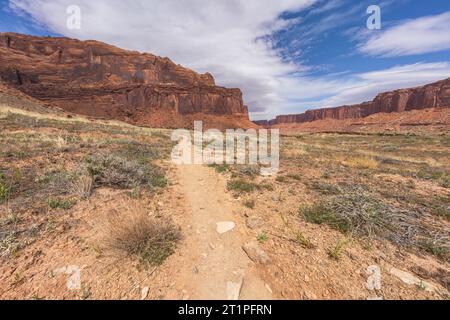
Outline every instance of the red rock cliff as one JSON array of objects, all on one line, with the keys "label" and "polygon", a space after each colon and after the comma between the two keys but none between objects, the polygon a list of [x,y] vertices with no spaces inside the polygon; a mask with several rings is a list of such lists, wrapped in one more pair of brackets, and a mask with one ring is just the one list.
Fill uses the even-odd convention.
[{"label": "red rock cliff", "polygon": [[121,120],[140,125],[167,127],[191,126],[190,122],[195,119],[202,120],[205,116],[209,119],[223,117],[229,123],[236,122],[237,126],[249,124],[247,107],[243,103],[241,90],[237,89],[229,89],[216,86],[213,76],[208,73],[202,75],[174,63],[167,58],[162,58],[151,54],[127,51],[96,41],[81,41],[65,38],[37,37],[8,33],[0,33],[0,80],[32,97],[72,112],[97,117]]},{"label": "red rock cliff", "polygon": [[403,89],[385,93],[379,94],[373,101],[351,106],[341,106],[341,107],[310,110],[302,114],[288,115],[282,115],[273,120],[267,121],[256,121],[255,123],[259,125],[266,126],[291,123],[302,123],[325,119],[339,119],[337,120],[363,118],[376,113],[389,113],[423,109],[445,107],[450,107],[450,77],[448,79],[420,87],[408,89]]}]

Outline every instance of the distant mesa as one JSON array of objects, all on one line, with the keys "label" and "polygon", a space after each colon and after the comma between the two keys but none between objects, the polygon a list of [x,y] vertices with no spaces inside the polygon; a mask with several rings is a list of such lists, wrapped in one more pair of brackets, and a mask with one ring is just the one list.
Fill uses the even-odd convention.
[{"label": "distant mesa", "polygon": [[396,113],[415,110],[420,110],[434,108],[446,108],[450,107],[450,78],[427,85],[414,88],[397,90],[380,94],[372,101],[350,106],[342,106],[334,108],[330,108],[311,110],[301,114],[281,115],[272,120],[266,121],[255,121],[255,124],[267,127],[286,124],[298,124],[330,119],[338,120],[355,119],[361,119],[379,113]]}]

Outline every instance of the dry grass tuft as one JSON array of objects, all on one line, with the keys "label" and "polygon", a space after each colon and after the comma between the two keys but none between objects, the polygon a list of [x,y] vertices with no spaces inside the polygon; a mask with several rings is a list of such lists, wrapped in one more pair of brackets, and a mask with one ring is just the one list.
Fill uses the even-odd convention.
[{"label": "dry grass tuft", "polygon": [[112,211],[106,217],[103,231],[105,236],[103,240],[104,246],[114,252],[132,256],[136,256],[144,267],[155,266],[160,266],[168,257],[174,253],[178,241],[181,241],[181,233],[179,228],[166,218],[159,218],[149,215],[143,207],[134,206],[123,212]]},{"label": "dry grass tuft", "polygon": [[91,156],[86,161],[86,169],[93,178],[96,186],[103,186],[122,189],[131,189],[137,186],[146,186],[150,188],[163,188],[168,184],[163,170],[153,165],[140,163],[135,160],[131,160],[115,155],[109,155],[101,154],[99,155]]},{"label": "dry grass tuft", "polygon": [[379,165],[378,161],[373,158],[369,157],[356,157],[354,158],[348,159],[342,162],[345,165],[352,168],[363,169],[377,169]]},{"label": "dry grass tuft", "polygon": [[93,188],[93,179],[90,175],[84,174],[83,174],[73,183],[72,188],[73,193],[79,196],[80,198],[85,199],[89,198],[91,196]]}]

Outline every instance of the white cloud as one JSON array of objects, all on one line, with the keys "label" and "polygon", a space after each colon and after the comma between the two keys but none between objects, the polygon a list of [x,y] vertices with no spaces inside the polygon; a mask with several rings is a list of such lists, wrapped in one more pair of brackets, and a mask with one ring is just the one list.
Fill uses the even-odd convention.
[{"label": "white cloud", "polygon": [[440,51],[450,49],[450,11],[439,15],[427,16],[407,21],[372,36],[366,41],[360,45],[359,50],[363,53],[375,56],[384,56],[388,57],[414,55]]},{"label": "white cloud", "polygon": [[[149,52],[170,58],[174,61],[200,72],[212,72],[220,86],[238,87],[243,90],[246,103],[254,110],[265,108],[276,108],[284,98],[278,93],[283,77],[287,74],[299,70],[300,67],[283,61],[274,49],[265,40],[257,40],[287,26],[289,22],[279,18],[280,14],[286,11],[296,11],[305,9],[317,0],[217,0],[213,1],[197,0],[137,0],[133,1],[111,0],[98,1],[84,0],[9,0],[14,9],[27,12],[38,22],[45,25],[53,31],[70,37],[100,40],[124,48]],[[82,9],[82,30],[67,30],[66,25],[66,7],[76,2]]]}]

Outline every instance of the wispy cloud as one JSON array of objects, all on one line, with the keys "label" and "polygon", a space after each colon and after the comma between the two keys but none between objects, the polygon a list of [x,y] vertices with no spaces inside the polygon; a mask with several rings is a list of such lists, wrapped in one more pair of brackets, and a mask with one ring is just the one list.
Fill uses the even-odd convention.
[{"label": "wispy cloud", "polygon": [[428,16],[406,21],[398,25],[389,28],[369,38],[359,46],[359,51],[365,54],[376,56],[381,56],[388,57],[414,55],[440,51],[450,49],[450,11],[439,15]]}]

